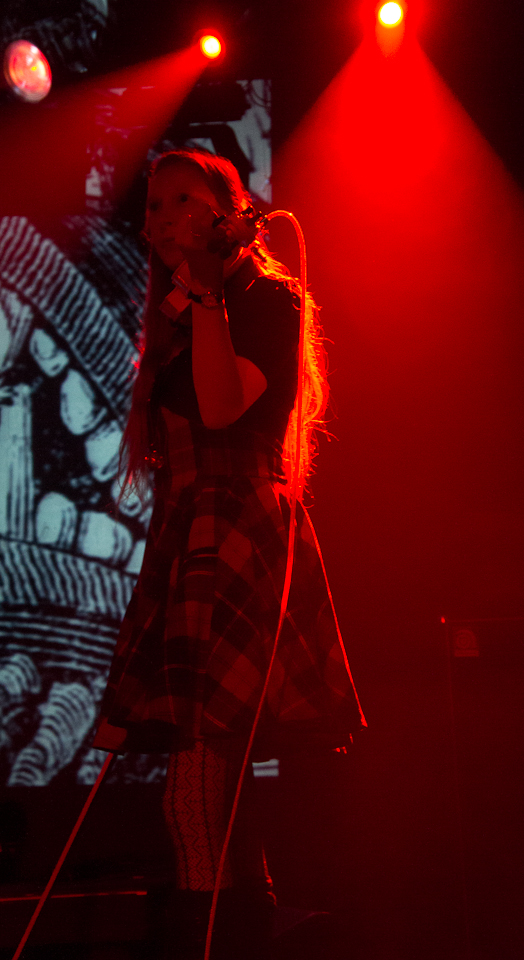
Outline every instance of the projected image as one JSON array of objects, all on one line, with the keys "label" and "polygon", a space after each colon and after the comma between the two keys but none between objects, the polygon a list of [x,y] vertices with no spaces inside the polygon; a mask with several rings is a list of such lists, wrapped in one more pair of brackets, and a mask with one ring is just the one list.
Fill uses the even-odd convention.
[{"label": "projected image", "polygon": [[[146,255],[139,238],[144,175],[155,153],[190,142],[232,156],[258,200],[270,202],[269,85],[261,80],[238,84],[246,106],[241,118],[227,123],[188,123],[182,140],[175,126],[167,130],[126,199],[116,201],[120,143],[125,143],[131,132],[114,121],[122,91],[100,91],[96,120],[96,139],[86,145],[86,213],[68,217],[46,229],[25,215],[0,218],[0,536],[1,562],[0,669],[0,761],[2,781],[11,786],[46,786],[62,771],[83,785],[94,782],[106,755],[89,747],[118,629],[140,568],[152,504],[131,498],[118,508],[118,451],[131,388],[136,336],[146,288]],[[127,755],[113,767],[113,781],[152,781],[164,774],[164,757]]]}]

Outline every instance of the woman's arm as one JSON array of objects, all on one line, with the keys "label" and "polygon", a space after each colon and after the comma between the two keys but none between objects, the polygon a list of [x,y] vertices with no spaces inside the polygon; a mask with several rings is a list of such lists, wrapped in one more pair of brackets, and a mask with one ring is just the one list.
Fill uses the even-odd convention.
[{"label": "woman's arm", "polygon": [[[250,359],[236,355],[230,336],[227,314],[224,305],[208,307],[192,302],[192,366],[193,380],[201,416],[205,426],[212,429],[223,428],[236,421],[261,395],[267,387],[266,377]],[[224,270],[236,257],[236,251],[229,260],[224,261],[216,254],[186,241],[185,252],[190,273],[192,293],[200,295],[210,291],[218,294],[223,291]],[[205,236],[214,215],[211,211],[206,211],[197,228]]]},{"label": "woman's arm", "polygon": [[[192,343],[192,365],[193,379],[201,417],[205,426],[212,429],[223,428],[234,422],[260,397],[267,387],[266,377],[251,360],[236,355],[230,338],[228,321],[224,306],[209,308],[193,302],[192,307],[193,338]],[[193,292],[199,293],[198,285],[195,281]]]},{"label": "woman's arm", "polygon": [[[250,359],[236,355],[230,336],[226,310],[222,303],[209,307],[192,301],[192,376],[203,425],[213,429],[223,428],[236,421],[268,387],[266,377]],[[191,292],[199,296],[210,291],[220,296],[223,291],[224,273],[236,260],[237,250],[226,261],[207,249],[209,239],[213,238],[213,225],[217,216],[207,202],[193,198],[187,205],[187,211],[176,223],[174,234],[177,244],[184,254],[189,270]]]}]

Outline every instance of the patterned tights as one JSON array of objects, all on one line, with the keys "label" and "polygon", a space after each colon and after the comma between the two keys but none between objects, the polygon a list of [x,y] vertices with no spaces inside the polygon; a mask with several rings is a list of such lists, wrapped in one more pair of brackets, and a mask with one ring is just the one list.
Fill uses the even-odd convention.
[{"label": "patterned tights", "polygon": [[[244,742],[234,738],[222,739],[197,740],[192,749],[172,754],[169,759],[166,788],[163,801],[165,819],[175,847],[177,866],[177,888],[199,891],[213,891],[218,866],[245,748]],[[255,881],[270,890],[271,882],[267,872],[255,801],[252,768],[250,763],[247,769],[221,883],[223,889]]]}]

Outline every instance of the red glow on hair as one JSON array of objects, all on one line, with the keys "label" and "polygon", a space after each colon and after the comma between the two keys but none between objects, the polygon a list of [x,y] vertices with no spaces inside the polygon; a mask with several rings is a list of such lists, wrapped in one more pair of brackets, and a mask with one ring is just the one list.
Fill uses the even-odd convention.
[{"label": "red glow on hair", "polygon": [[51,68],[44,54],[33,44],[24,40],[15,40],[7,47],[4,57],[4,74],[7,82],[13,91],[22,99],[28,102],[39,102],[47,96],[51,88],[52,80]]}]

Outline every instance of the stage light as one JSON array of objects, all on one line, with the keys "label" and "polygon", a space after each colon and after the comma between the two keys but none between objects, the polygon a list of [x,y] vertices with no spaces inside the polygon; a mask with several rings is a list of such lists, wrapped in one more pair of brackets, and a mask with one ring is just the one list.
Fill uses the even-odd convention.
[{"label": "stage light", "polygon": [[216,35],[206,34],[201,37],[199,42],[200,48],[205,57],[209,59],[215,59],[222,53],[222,44],[220,40]]},{"label": "stage light", "polygon": [[395,2],[387,2],[380,7],[378,14],[378,19],[383,26],[391,28],[399,25],[403,19],[404,11],[401,5]]},{"label": "stage light", "polygon": [[41,51],[33,44],[24,40],[15,40],[7,47],[4,57],[4,76],[7,83],[17,96],[28,102],[38,102],[45,98],[51,89],[52,79],[51,69],[47,60]]}]

